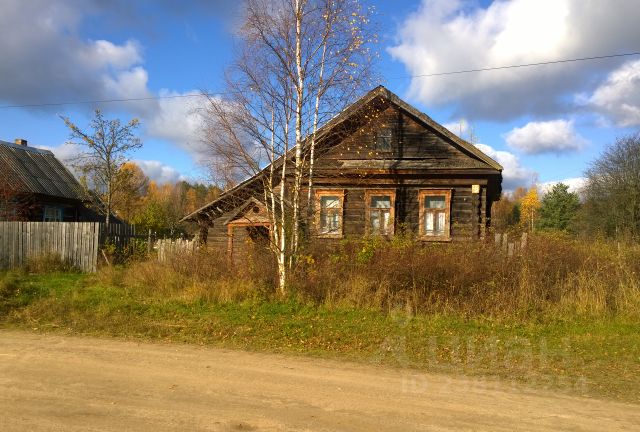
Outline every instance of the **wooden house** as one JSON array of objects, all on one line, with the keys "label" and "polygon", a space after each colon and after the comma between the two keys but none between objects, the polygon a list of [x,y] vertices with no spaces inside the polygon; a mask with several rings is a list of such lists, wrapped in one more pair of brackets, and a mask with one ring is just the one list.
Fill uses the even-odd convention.
[{"label": "wooden house", "polygon": [[[501,192],[502,166],[468,142],[457,136],[380,85],[321,127],[317,135],[317,152],[313,180],[314,211],[309,232],[315,241],[334,242],[339,239],[375,235],[392,236],[400,230],[407,230],[423,241],[441,242],[482,239],[490,223],[492,203],[499,199]],[[261,179],[259,174],[224,193],[219,198],[182,219],[199,223],[203,237],[210,248],[223,248],[232,253],[270,227],[265,207],[261,200]]]},{"label": "wooden house", "polygon": [[98,221],[98,215],[87,206],[88,199],[81,185],[63,164],[49,151],[28,146],[27,140],[16,139],[14,143],[0,141],[0,220],[48,222]]}]

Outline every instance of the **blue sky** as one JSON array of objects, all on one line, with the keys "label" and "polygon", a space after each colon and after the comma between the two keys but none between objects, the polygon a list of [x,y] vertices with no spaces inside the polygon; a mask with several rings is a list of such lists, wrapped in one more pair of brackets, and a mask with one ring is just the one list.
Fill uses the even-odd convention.
[{"label": "blue sky", "polygon": [[[640,124],[640,56],[437,77],[409,77],[424,74],[640,51],[640,11],[635,0],[616,0],[616,9],[608,1],[552,0],[505,0],[500,2],[449,0],[368,1],[378,9],[382,84],[456,132],[468,139],[470,126],[480,148],[505,165],[505,188],[565,180],[576,186],[589,162],[617,137],[635,130]],[[241,17],[237,1],[138,1],[133,8],[126,0],[0,0],[0,106],[196,93],[202,90],[223,91],[223,71],[233,58],[234,31]],[[114,117],[142,119],[144,147],[134,156],[149,176],[160,181],[174,181],[179,178],[202,180],[207,177],[201,166],[203,151],[198,139],[197,100],[191,97],[137,102],[0,109],[0,139],[26,138],[33,144],[51,149],[64,159],[75,150],[63,144],[69,136],[59,116],[67,116],[85,126],[92,109],[100,107]]]}]

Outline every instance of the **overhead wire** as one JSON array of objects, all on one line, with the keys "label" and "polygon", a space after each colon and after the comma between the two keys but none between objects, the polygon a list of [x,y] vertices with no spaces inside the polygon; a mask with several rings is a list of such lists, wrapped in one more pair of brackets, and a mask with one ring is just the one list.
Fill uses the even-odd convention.
[{"label": "overhead wire", "polygon": [[[421,78],[484,72],[490,71],[514,69],[575,62],[590,61],[633,56],[640,55],[640,51],[631,52],[605,55],[556,60],[510,65],[450,71],[393,77],[385,78],[388,80]],[[49,107],[71,105],[115,103],[184,98],[199,97],[224,96],[226,92],[214,92],[212,93],[205,92],[201,93],[193,93],[174,95],[124,98],[104,99],[72,101],[50,102],[23,104],[8,105],[0,106],[0,109]]]}]

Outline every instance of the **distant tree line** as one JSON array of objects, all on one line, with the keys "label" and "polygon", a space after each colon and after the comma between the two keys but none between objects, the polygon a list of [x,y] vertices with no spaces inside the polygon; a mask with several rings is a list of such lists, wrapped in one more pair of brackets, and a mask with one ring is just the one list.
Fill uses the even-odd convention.
[{"label": "distant tree line", "polygon": [[497,231],[519,230],[528,231],[556,231],[577,235],[640,239],[640,132],[619,138],[606,148],[602,155],[591,163],[585,174],[585,183],[579,192],[571,192],[568,185],[561,183],[556,184],[540,198],[538,188],[535,184],[528,189],[520,188],[502,197],[493,207],[492,224]]}]

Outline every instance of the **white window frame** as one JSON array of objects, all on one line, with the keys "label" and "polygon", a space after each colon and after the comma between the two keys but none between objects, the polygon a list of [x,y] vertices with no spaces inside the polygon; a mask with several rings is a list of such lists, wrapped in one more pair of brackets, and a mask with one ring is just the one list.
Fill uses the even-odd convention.
[{"label": "white window frame", "polygon": [[[345,194],[343,189],[320,189],[315,191],[316,203],[316,224],[317,236],[321,238],[342,238],[344,229],[344,196]],[[339,201],[339,207],[337,211],[339,218],[339,229],[334,232],[322,232],[321,226],[323,214],[323,210],[321,207],[323,197],[337,197]]]},{"label": "white window frame", "polygon": [[[424,241],[451,241],[451,197],[452,193],[451,189],[424,189],[419,191],[419,230],[419,238]],[[445,220],[444,227],[444,233],[441,235],[435,235],[427,233],[425,219],[427,213],[439,214],[444,213]],[[443,209],[427,209],[425,205],[425,198],[431,196],[445,196],[445,205]]]},{"label": "white window frame", "polygon": [[[390,236],[394,235],[395,229],[395,211],[396,193],[395,189],[367,189],[365,192],[365,206],[366,212],[365,219],[366,227],[365,232],[369,235],[373,235]],[[372,211],[379,211],[384,209],[374,209],[371,205],[372,197],[382,196],[389,197],[390,201],[389,216],[389,226],[387,232],[380,232],[376,233],[372,232],[371,221],[371,215]]]}]

